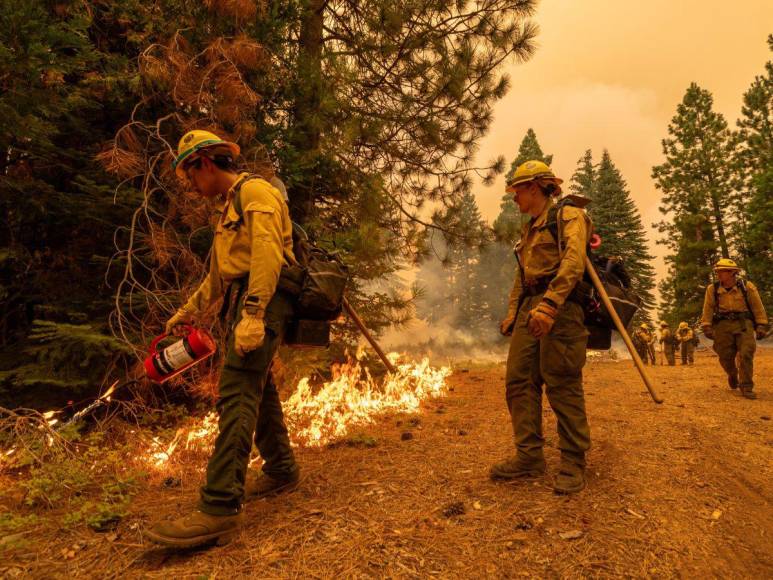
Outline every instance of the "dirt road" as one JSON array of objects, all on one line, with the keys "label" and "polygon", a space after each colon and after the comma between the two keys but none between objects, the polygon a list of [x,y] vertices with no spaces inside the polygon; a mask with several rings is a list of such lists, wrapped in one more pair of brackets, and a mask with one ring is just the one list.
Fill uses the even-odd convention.
[{"label": "dirt road", "polygon": [[[509,421],[503,403],[503,365],[474,366],[460,361],[450,381],[454,388],[447,398],[427,403],[421,415],[386,418],[359,432],[375,439],[376,446],[354,445],[298,452],[304,477],[301,488],[285,496],[248,504],[246,527],[231,545],[179,554],[143,545],[141,530],[161,514],[178,514],[194,505],[199,470],[184,480],[183,489],[150,488],[135,499],[132,515],[121,523],[117,541],[91,532],[80,555],[67,563],[60,560],[58,542],[41,551],[37,561],[18,564],[34,576],[90,576],[137,577],[321,577],[567,577],[590,576],[769,578],[773,575],[773,354],[770,348],[757,358],[759,401],[746,401],[727,388],[716,359],[707,352],[697,353],[695,367],[653,367],[652,376],[666,403],[658,406],[651,402],[630,361],[593,363],[586,366],[585,384],[594,446],[589,458],[589,482],[585,492],[571,498],[555,496],[549,485],[558,463],[554,417],[546,404],[548,476],[533,483],[493,483],[487,477],[488,466],[513,451]],[[62,546],[74,539],[62,534]]]}]

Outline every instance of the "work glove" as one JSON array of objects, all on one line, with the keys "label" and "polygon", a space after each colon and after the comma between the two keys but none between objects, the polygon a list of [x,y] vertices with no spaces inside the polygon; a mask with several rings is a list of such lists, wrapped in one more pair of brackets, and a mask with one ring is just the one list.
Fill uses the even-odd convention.
[{"label": "work glove", "polygon": [[515,313],[508,313],[504,320],[500,324],[500,333],[504,336],[511,336],[513,331],[516,315]]},{"label": "work glove", "polygon": [[193,314],[181,308],[166,322],[165,329],[165,333],[171,335],[180,336],[183,331],[181,327],[186,324],[190,324],[194,317]]},{"label": "work glove", "polygon": [[234,348],[238,356],[243,358],[246,354],[259,348],[263,344],[265,337],[265,330],[264,321],[262,315],[258,315],[243,313],[242,317],[234,331]]},{"label": "work glove", "polygon": [[704,326],[703,329],[704,335],[708,338],[712,340],[714,339],[714,332],[712,327],[710,326]]},{"label": "work glove", "polygon": [[756,329],[755,334],[757,339],[760,340],[764,339],[767,336],[768,332],[768,327],[765,325],[761,324],[756,326]]},{"label": "work glove", "polygon": [[529,311],[527,325],[530,334],[538,339],[548,334],[551,330],[555,322],[555,319],[558,313],[558,309],[548,304],[544,301],[541,301],[536,308]]}]

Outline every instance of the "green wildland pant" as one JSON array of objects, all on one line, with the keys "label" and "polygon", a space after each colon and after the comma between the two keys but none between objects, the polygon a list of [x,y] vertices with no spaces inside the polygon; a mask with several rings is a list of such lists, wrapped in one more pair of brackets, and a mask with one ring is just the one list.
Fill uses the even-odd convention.
[{"label": "green wildland pant", "polygon": [[[752,389],[754,385],[753,378],[753,370],[754,354],[756,350],[756,343],[754,326],[751,320],[741,319],[743,320],[721,320],[713,324],[714,338],[713,349],[717,353],[721,365],[729,377],[734,377],[738,376],[740,389]],[[738,356],[739,368],[736,365],[736,356]]]},{"label": "green wildland pant", "polygon": [[561,308],[551,332],[538,340],[530,335],[527,328],[528,312],[540,302],[541,295],[524,298],[519,310],[511,339],[506,370],[506,400],[511,416],[517,455],[526,462],[541,459],[544,442],[542,426],[542,400],[543,384],[549,402],[557,418],[560,450],[563,458],[584,466],[584,454],[590,447],[590,432],[586,414],[582,381],[582,369],[585,363],[588,332],[583,323],[584,317],[581,306],[573,302],[567,302]]},{"label": "green wildland pant", "polygon": [[681,342],[681,361],[682,365],[690,364],[694,364],[694,354],[695,346],[692,341]]},{"label": "green wildland pant", "polygon": [[220,378],[217,408],[219,415],[219,430],[213,453],[207,466],[206,483],[201,489],[200,508],[203,512],[214,515],[228,515],[240,512],[244,491],[244,486],[253,440],[264,462],[263,470],[267,475],[280,479],[293,475],[297,468],[284,421],[281,403],[271,373],[271,363],[284,335],[287,324],[293,312],[291,298],[278,291],[271,300],[265,312],[265,339],[263,345],[242,358],[235,353],[233,329],[241,318],[241,288],[233,303],[234,318],[227,341],[227,352]]},{"label": "green wildland pant", "polygon": [[652,343],[648,343],[646,346],[647,352],[649,356],[651,364],[654,365],[656,364],[656,358],[655,351],[654,347]]}]

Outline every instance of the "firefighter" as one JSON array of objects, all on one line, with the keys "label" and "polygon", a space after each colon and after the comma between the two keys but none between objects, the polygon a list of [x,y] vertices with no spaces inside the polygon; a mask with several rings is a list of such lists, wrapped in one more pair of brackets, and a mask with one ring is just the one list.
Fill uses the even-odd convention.
[{"label": "firefighter", "polygon": [[653,343],[655,339],[645,322],[634,332],[633,341],[637,351],[644,364],[648,364],[648,359],[653,366],[656,361]]},{"label": "firefighter", "polygon": [[667,322],[663,321],[660,326],[661,330],[660,337],[661,349],[664,353],[669,366],[675,366],[675,361],[676,339]]},{"label": "firefighter", "polygon": [[689,326],[687,322],[683,321],[679,324],[676,334],[676,338],[680,345],[681,361],[681,365],[690,365],[694,364],[695,336],[694,332]]},{"label": "firefighter", "polygon": [[756,339],[763,339],[768,331],[768,318],[756,287],[752,282],[738,278],[740,269],[733,260],[723,258],[718,261],[714,268],[718,280],[707,287],[704,302],[701,325],[707,338],[714,339],[713,347],[728,378],[728,384],[731,389],[740,388],[742,395],[748,399],[755,399],[753,375],[753,361],[756,348]]},{"label": "firefighter", "polygon": [[[215,234],[208,274],[197,290],[166,324],[167,332],[179,333],[180,325],[204,317],[215,302],[224,298],[222,310],[230,327],[224,364],[219,383],[219,432],[206,471],[206,484],[201,488],[198,509],[184,518],[156,523],[146,534],[154,542],[173,547],[191,547],[233,534],[243,521],[242,504],[245,499],[260,497],[292,488],[298,482],[299,473],[290,444],[276,387],[271,376],[271,363],[293,311],[292,298],[276,287],[283,266],[296,263],[293,253],[291,224],[288,207],[280,191],[264,180],[239,171],[236,162],[241,150],[238,146],[206,131],[194,130],[182,136],[173,166],[178,177],[188,182],[198,195],[218,202],[214,223]],[[253,441],[265,462],[261,474],[248,473],[248,463]]]},{"label": "firefighter", "polygon": [[590,447],[590,433],[585,407],[582,378],[588,332],[584,325],[584,313],[574,287],[583,277],[586,248],[591,234],[591,222],[584,210],[571,206],[557,208],[554,198],[560,194],[562,182],[544,162],[528,161],[518,167],[507,185],[507,191],[512,193],[521,213],[532,217],[523,227],[515,252],[518,262],[507,315],[500,325],[502,334],[511,336],[506,373],[506,399],[514,434],[516,455],[492,466],[490,474],[493,479],[511,479],[537,477],[545,473],[542,422],[542,395],[544,386],[548,400],[557,417],[561,464],[554,483],[554,491],[565,494],[579,492],[585,487],[585,455]]}]

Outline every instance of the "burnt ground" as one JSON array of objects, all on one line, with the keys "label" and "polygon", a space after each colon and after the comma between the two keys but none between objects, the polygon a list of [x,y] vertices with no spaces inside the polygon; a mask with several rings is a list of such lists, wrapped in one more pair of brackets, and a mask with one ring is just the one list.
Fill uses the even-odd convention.
[{"label": "burnt ground", "polygon": [[[297,452],[304,473],[301,487],[287,495],[247,504],[247,525],[230,545],[184,552],[163,550],[143,542],[141,531],[162,515],[179,515],[194,505],[202,465],[192,465],[182,475],[182,487],[169,489],[154,481],[133,500],[131,513],[111,536],[84,530],[53,533],[23,549],[0,552],[6,575],[43,577],[300,578],[361,577],[567,577],[590,576],[769,578],[773,575],[773,349],[763,349],[757,359],[758,401],[745,400],[727,388],[716,358],[709,351],[697,352],[695,367],[649,367],[665,404],[652,403],[630,361],[588,363],[585,381],[594,448],[589,455],[588,488],[575,497],[554,496],[549,483],[558,463],[554,417],[546,404],[547,477],[531,483],[493,483],[487,477],[488,466],[513,451],[509,423],[503,401],[503,365],[457,363],[448,397],[427,403],[420,415],[386,417],[357,433],[375,439],[375,447],[345,445]],[[62,558],[62,549],[78,541],[78,551]]]}]

